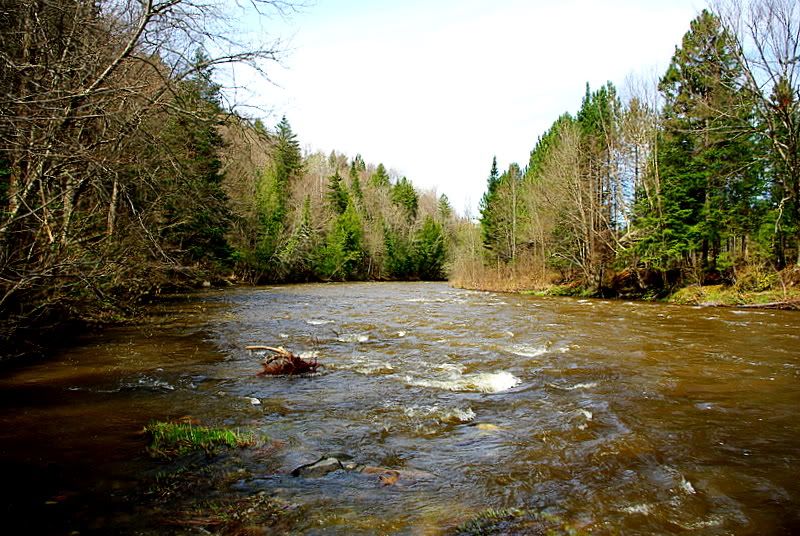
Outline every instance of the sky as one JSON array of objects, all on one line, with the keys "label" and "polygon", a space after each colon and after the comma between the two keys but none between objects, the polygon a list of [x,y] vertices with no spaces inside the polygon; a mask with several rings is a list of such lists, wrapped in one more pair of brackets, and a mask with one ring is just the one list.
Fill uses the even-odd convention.
[{"label": "sky", "polygon": [[284,50],[280,64],[267,65],[271,83],[239,74],[237,101],[256,107],[267,125],[275,125],[285,114],[305,151],[336,151],[352,157],[360,153],[367,163],[382,163],[399,176],[407,176],[418,189],[435,189],[439,195],[445,193],[458,212],[476,217],[494,155],[502,171],[513,161],[525,166],[538,137],[564,112],[577,112],[588,82],[593,89],[611,80],[624,95],[628,80],[655,80],[666,68],[677,44],[705,3],[699,0],[458,0],[397,1],[363,0],[315,0],[291,15],[248,22],[267,38],[280,38]]}]

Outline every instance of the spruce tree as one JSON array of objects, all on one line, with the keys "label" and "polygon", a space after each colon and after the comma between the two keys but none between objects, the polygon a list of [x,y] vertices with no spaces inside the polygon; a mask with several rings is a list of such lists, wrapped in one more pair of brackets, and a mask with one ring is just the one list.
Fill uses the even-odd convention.
[{"label": "spruce tree", "polygon": [[422,226],[416,234],[414,241],[414,255],[416,271],[420,279],[427,280],[441,280],[446,278],[445,271],[446,252],[444,232],[441,225],[428,215],[424,221]]},{"label": "spruce tree", "polygon": [[359,154],[351,163],[349,174],[350,176],[350,191],[353,198],[360,207],[363,203],[363,191],[361,186],[360,175],[361,171],[358,160],[361,156]]},{"label": "spruce tree", "polygon": [[322,250],[319,262],[319,269],[322,276],[328,279],[344,280],[357,279],[363,276],[363,261],[365,257],[364,246],[364,235],[362,223],[353,203],[349,203],[345,211],[334,220],[333,227],[327,238],[326,245]]},{"label": "spruce tree", "polygon": [[347,208],[349,200],[349,197],[347,191],[342,183],[342,179],[337,170],[333,175],[329,177],[327,197],[329,207],[336,214],[343,214]]},{"label": "spruce tree", "polygon": [[372,186],[378,188],[388,188],[390,185],[390,179],[388,174],[383,164],[381,162],[377,167],[375,173],[371,176],[371,182]]},{"label": "spruce tree", "polygon": [[229,262],[232,252],[225,235],[230,226],[232,217],[227,197],[222,188],[223,175],[220,154],[224,147],[222,138],[218,131],[219,119],[222,112],[220,105],[220,86],[213,81],[213,69],[207,66],[208,57],[199,49],[195,54],[196,72],[180,85],[181,92],[177,95],[180,106],[189,113],[171,116],[162,134],[162,142],[168,146],[177,170],[172,180],[165,184],[165,238],[177,249],[173,254],[185,261],[210,261],[225,264]]},{"label": "spruce tree", "polygon": [[453,214],[453,209],[448,197],[444,194],[441,194],[438,201],[437,210],[437,214],[441,221],[446,221],[450,220]]},{"label": "spruce tree", "polygon": [[259,235],[256,251],[256,262],[262,270],[273,268],[276,261],[275,255],[280,251],[280,245],[286,234],[287,202],[288,204],[291,180],[302,170],[302,158],[299,145],[285,115],[277,126],[274,138],[274,148],[270,165],[266,168],[257,186],[257,211],[259,223]]},{"label": "spruce tree", "polygon": [[487,190],[482,197],[480,204],[480,215],[481,235],[484,247],[490,251],[496,250],[497,243],[499,239],[497,228],[497,215],[498,191],[500,184],[500,177],[495,156],[493,158],[489,176],[487,182]]},{"label": "spruce tree", "polygon": [[693,266],[707,272],[715,271],[726,240],[733,231],[748,233],[752,231],[751,211],[755,201],[763,188],[753,162],[753,141],[740,126],[749,122],[752,111],[742,90],[743,74],[734,60],[732,49],[733,43],[716,16],[705,10],[692,23],[659,85],[665,100],[661,130],[658,143],[658,158],[661,187],[661,212],[657,216],[651,213],[641,215],[640,222],[654,225],[655,232],[649,232],[639,246],[643,259],[653,261],[662,269],[678,266]]},{"label": "spruce tree", "polygon": [[383,231],[384,237],[384,245],[383,268],[386,275],[393,279],[406,279],[412,277],[416,271],[416,265],[411,245],[408,240],[397,231],[390,226],[384,223]]},{"label": "spruce tree", "polygon": [[392,202],[403,210],[404,215],[409,223],[414,221],[417,217],[418,203],[418,196],[413,186],[407,178],[405,176],[392,187],[391,194]]}]

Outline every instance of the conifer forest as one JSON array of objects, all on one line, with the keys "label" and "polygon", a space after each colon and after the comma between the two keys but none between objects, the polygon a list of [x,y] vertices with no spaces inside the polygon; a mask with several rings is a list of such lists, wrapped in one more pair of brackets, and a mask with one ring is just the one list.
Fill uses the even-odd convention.
[{"label": "conifer forest", "polygon": [[797,283],[796,266],[800,252],[800,194],[799,186],[800,82],[798,75],[800,12],[796,2],[719,3],[692,20],[666,71],[655,82],[632,81],[623,92],[611,83],[587,89],[577,112],[560,115],[534,145],[528,162],[502,171],[492,162],[480,208],[479,240],[484,250],[459,264],[455,278],[469,285],[523,289],[556,282],[567,283],[561,290],[613,296],[620,294],[663,296],[683,285],[723,283],[753,290]]}]

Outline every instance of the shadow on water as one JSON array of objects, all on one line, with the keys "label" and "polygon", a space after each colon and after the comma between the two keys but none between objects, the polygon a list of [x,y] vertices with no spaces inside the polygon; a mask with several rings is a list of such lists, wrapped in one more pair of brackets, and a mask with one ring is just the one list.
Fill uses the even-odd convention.
[{"label": "shadow on water", "polygon": [[[800,448],[796,408],[800,406],[800,315],[791,312],[693,308],[616,301],[553,299],[463,291],[432,283],[361,283],[230,290],[164,304],[151,322],[139,327],[117,328],[86,338],[47,361],[3,371],[0,381],[0,467],[6,477],[2,500],[6,520],[40,533],[169,533],[226,532],[216,520],[236,518],[238,510],[263,510],[262,498],[279,501],[284,514],[250,520],[249,524],[312,534],[394,533],[439,534],[491,508],[509,531],[534,532],[522,519],[505,520],[506,511],[548,513],[561,526],[589,532],[639,534],[789,534],[800,530],[800,484],[796,477]],[[266,440],[257,448],[171,465],[148,458],[143,428],[149,421],[180,419],[249,430]],[[257,378],[258,357],[243,349],[250,344],[281,345],[324,363],[324,371],[310,378]],[[179,492],[148,493],[164,474],[188,475],[187,464],[207,476],[185,478],[183,496],[233,498],[236,511],[182,500]],[[338,459],[337,470],[316,476],[292,477],[291,470],[326,457]]]}]

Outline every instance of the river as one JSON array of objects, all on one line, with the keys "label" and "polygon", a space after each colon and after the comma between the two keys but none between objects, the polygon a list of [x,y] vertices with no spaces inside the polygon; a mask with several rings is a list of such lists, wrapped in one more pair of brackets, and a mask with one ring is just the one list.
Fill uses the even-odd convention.
[{"label": "river", "polygon": [[[142,428],[150,421],[182,418],[253,431],[271,440],[270,461],[252,466],[216,493],[270,494],[299,510],[288,530],[308,534],[439,534],[490,508],[515,508],[546,513],[577,531],[604,534],[790,534],[800,532],[800,314],[794,312],[702,308],[633,302],[529,297],[459,290],[437,283],[361,283],[305,285],[213,291],[163,305],[161,317],[137,327],[114,328],[87,337],[47,360],[4,369],[0,377],[0,468],[4,473],[3,511],[7,526],[27,527],[30,533],[163,533],[158,509],[131,499],[162,468],[147,456]],[[256,377],[260,358],[244,348],[254,344],[283,346],[325,365],[314,377]],[[400,472],[400,479],[392,483],[368,474],[341,470],[317,478],[291,477],[291,469],[327,455]],[[199,528],[172,526],[169,531],[192,533]]]}]

